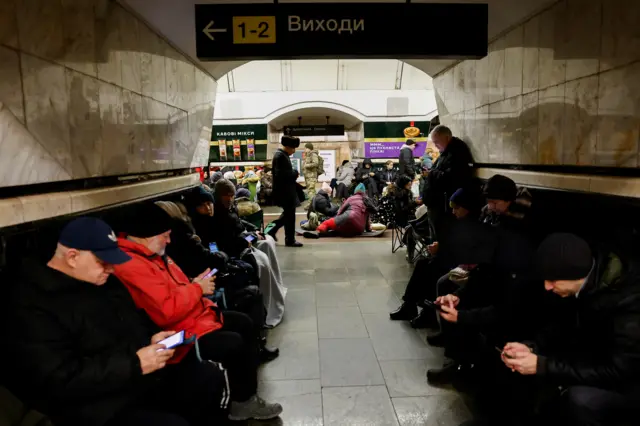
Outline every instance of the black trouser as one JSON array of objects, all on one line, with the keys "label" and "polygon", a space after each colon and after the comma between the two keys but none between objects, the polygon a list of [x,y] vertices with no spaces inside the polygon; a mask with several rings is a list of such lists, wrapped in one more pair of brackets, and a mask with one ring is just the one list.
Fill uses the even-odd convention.
[{"label": "black trouser", "polygon": [[568,412],[568,425],[573,426],[621,426],[625,425],[638,424],[638,417],[640,410],[637,408],[640,401],[634,400],[630,397],[614,391],[592,387],[584,386],[574,386],[569,388],[565,394]]},{"label": "black trouser", "polygon": [[338,183],[336,189],[336,198],[341,199],[345,199],[349,197],[349,188],[343,183]]},{"label": "black trouser", "polygon": [[295,214],[296,206],[284,206],[280,217],[273,222],[275,225],[271,232],[274,234],[282,227],[284,226],[285,232],[285,243],[288,244],[295,242]]},{"label": "black trouser", "polygon": [[[232,401],[245,401],[257,393],[257,369],[259,364],[258,339],[256,330],[250,318],[246,314],[226,310],[223,314],[223,328],[202,336],[198,340],[200,352],[203,359],[219,362],[227,369]],[[195,356],[194,351],[190,351],[190,355]]]},{"label": "black trouser", "polygon": [[106,426],[136,426],[143,425],[166,426],[206,426],[226,418],[226,410],[220,408],[224,400],[226,406],[227,399],[223,393],[226,387],[226,380],[223,371],[210,364],[200,363],[195,356],[187,356],[180,363],[169,365],[153,375],[158,375],[158,381],[146,391],[140,400],[118,414],[108,422]]},{"label": "black trouser", "polygon": [[442,264],[437,257],[429,259],[421,259],[417,262],[414,270],[405,290],[403,301],[411,303],[420,304],[426,299],[434,301],[436,297],[436,283],[441,276],[447,272],[448,268],[442,266]]}]

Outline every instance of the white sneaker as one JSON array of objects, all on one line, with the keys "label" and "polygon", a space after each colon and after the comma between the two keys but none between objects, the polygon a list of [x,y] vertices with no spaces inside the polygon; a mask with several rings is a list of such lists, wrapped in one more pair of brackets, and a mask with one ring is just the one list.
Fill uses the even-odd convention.
[{"label": "white sneaker", "polygon": [[233,421],[240,421],[252,419],[261,420],[269,420],[277,417],[282,413],[283,409],[279,403],[268,403],[256,395],[255,395],[245,402],[232,402],[228,418]]}]

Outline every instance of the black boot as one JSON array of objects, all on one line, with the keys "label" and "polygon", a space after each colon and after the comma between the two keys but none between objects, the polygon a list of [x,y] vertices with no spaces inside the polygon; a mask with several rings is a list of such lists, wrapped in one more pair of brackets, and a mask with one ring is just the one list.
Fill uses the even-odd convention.
[{"label": "black boot", "polygon": [[396,310],[390,313],[390,320],[400,320],[409,321],[416,317],[418,313],[416,304],[411,303],[407,302],[403,302],[403,304]]},{"label": "black boot", "polygon": [[435,329],[439,328],[439,325],[437,319],[433,310],[428,308],[423,308],[419,315],[412,319],[410,322],[411,327],[415,329],[422,329],[426,328],[431,329]]},{"label": "black boot", "polygon": [[456,378],[458,374],[460,368],[460,364],[456,362],[449,362],[439,369],[429,369],[426,375],[428,383],[435,386],[443,386],[452,384]]},{"label": "black boot", "polygon": [[268,362],[273,360],[279,356],[279,349],[277,348],[267,346],[266,342],[266,338],[262,337],[259,341],[259,359],[261,364]]},{"label": "black boot", "polygon": [[294,241],[292,242],[284,244],[288,247],[295,247],[293,248],[303,247],[303,244],[297,241]]},{"label": "black boot", "polygon": [[444,333],[443,332],[439,332],[439,333],[434,334],[427,337],[427,343],[432,346],[437,347],[444,347],[446,344],[446,338]]}]

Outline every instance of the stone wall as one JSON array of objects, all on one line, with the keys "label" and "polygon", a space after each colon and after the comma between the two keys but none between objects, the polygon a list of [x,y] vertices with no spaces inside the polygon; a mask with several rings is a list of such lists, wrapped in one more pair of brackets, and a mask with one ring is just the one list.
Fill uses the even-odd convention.
[{"label": "stone wall", "polygon": [[567,165],[625,167],[639,167],[640,97],[640,2],[617,0],[562,0],[490,43],[488,56],[480,60],[463,61],[434,78],[440,120],[470,144],[477,162],[494,164]]},{"label": "stone wall", "polygon": [[0,186],[13,186],[53,181],[193,167],[207,163],[216,82],[129,12],[113,2],[104,0],[1,0],[0,5]]}]

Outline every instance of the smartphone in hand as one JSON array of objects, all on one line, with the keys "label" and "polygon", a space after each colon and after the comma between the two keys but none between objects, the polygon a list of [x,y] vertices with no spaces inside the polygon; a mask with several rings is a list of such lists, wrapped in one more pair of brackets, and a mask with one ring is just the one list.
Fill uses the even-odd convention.
[{"label": "smartphone in hand", "polygon": [[256,239],[257,238],[253,235],[247,235],[245,238],[246,241],[250,243],[253,243]]},{"label": "smartphone in hand", "polygon": [[172,349],[183,344],[184,344],[185,331],[183,330],[175,334],[158,342],[158,344],[164,345],[166,349],[160,349],[157,351],[161,351],[167,349]]},{"label": "smartphone in hand", "polygon": [[206,279],[211,277],[215,275],[218,271],[218,269],[214,268],[207,274],[202,278],[205,279]]},{"label": "smartphone in hand", "polygon": [[424,300],[425,305],[438,311],[442,311],[442,310],[441,306],[429,300]]}]

